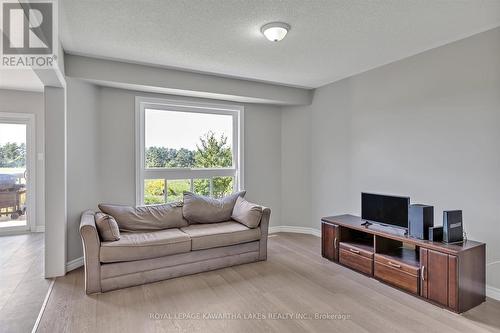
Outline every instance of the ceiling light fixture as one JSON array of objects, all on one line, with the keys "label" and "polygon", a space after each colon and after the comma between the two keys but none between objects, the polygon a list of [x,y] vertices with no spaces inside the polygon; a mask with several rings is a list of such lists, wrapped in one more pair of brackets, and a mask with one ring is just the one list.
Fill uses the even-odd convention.
[{"label": "ceiling light fixture", "polygon": [[261,31],[264,36],[270,41],[277,42],[283,40],[286,35],[290,29],[290,25],[282,22],[272,22],[262,26]]}]

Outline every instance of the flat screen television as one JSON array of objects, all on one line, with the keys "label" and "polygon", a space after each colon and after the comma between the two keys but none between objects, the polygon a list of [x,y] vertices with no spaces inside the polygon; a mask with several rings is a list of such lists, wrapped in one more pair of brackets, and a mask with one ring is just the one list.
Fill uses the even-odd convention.
[{"label": "flat screen television", "polygon": [[367,220],[371,222],[376,222],[380,224],[389,225],[404,228],[408,228],[408,214],[410,201],[410,197],[405,197],[366,193],[361,193],[361,216],[363,220]]}]

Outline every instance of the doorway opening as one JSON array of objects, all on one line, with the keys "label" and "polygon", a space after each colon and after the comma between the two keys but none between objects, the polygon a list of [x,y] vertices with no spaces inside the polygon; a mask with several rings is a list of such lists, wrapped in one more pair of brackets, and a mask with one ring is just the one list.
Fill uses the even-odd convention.
[{"label": "doorway opening", "polygon": [[29,231],[34,223],[34,182],[35,168],[33,155],[34,149],[33,145],[34,135],[34,116],[30,114],[12,114],[0,113],[0,234]]}]

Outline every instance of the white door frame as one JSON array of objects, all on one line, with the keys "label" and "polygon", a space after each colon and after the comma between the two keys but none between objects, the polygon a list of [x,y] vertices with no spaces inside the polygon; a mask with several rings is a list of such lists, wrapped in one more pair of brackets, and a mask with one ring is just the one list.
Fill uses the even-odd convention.
[{"label": "white door frame", "polygon": [[22,232],[28,231],[35,227],[36,209],[36,202],[35,198],[36,192],[36,163],[35,156],[36,144],[35,140],[36,136],[35,123],[35,115],[30,113],[14,113],[0,112],[0,123],[19,124],[26,124],[26,168],[28,176],[26,180],[26,195],[27,217],[25,226],[0,227],[0,234],[4,234]]}]

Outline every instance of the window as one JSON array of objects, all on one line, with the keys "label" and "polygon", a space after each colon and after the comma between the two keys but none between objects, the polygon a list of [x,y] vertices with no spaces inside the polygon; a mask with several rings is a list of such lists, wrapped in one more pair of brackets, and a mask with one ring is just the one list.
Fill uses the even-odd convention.
[{"label": "window", "polygon": [[235,105],[223,105],[143,98],[136,97],[136,204],[155,204],[180,201],[184,191],[191,191],[200,194],[215,197],[221,197],[243,188],[242,163],[242,127],[243,107]]}]

